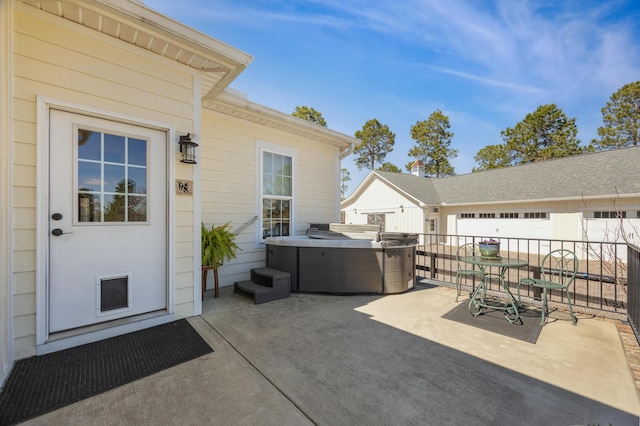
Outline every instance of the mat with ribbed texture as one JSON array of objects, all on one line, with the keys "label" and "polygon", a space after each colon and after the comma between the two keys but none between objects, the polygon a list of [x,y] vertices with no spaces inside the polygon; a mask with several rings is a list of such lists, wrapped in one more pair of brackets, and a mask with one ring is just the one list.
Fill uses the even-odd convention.
[{"label": "mat with ribbed texture", "polygon": [[173,322],[45,355],[28,358],[16,362],[0,393],[0,425],[14,424],[43,414],[193,359],[214,351],[185,318]]},{"label": "mat with ribbed texture", "polygon": [[541,321],[541,313],[539,309],[521,307],[519,316],[520,320],[512,324],[507,321],[504,316],[502,311],[491,309],[483,309],[482,314],[474,317],[468,310],[468,301],[465,301],[441,317],[478,328],[535,344],[542,328]]}]

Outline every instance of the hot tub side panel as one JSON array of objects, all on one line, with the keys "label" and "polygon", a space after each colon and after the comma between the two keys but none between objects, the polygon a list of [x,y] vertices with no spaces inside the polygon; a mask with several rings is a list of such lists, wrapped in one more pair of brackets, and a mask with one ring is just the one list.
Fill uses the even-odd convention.
[{"label": "hot tub side panel", "polygon": [[272,268],[290,273],[291,292],[304,292],[346,294],[386,294],[401,293],[413,288],[415,281],[415,246],[404,246],[380,248],[316,247],[267,244],[267,266]]},{"label": "hot tub side panel", "polygon": [[290,290],[294,292],[299,291],[298,256],[298,252],[299,248],[294,246],[267,245],[267,267],[290,273]]},{"label": "hot tub side panel", "polygon": [[383,292],[383,249],[334,248],[314,247],[299,247],[299,292],[350,293],[372,293],[379,294]]},{"label": "hot tub side panel", "polygon": [[384,251],[384,294],[401,293],[413,288],[415,283],[415,255],[416,251],[415,246],[402,246],[404,247],[386,248]]}]

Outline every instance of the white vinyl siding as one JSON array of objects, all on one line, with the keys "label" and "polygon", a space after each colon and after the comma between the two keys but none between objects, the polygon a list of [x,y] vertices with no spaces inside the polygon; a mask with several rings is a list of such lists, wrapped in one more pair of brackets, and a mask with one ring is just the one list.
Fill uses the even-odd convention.
[{"label": "white vinyl siding", "polygon": [[[397,192],[378,179],[374,179],[356,200],[343,209],[345,216],[345,224],[367,224],[369,213],[385,214],[385,232],[392,232],[425,233],[428,224],[424,223],[426,219],[423,207],[419,206],[415,201]],[[437,217],[439,213],[432,213]]]},{"label": "white vinyl siding", "polygon": [[[203,158],[201,174],[202,188],[202,221],[207,225],[231,222],[232,229],[238,229],[259,215],[260,197],[260,147],[269,151],[289,155],[294,159],[294,197],[292,233],[303,236],[311,223],[329,223],[339,221],[339,211],[336,205],[336,197],[339,191],[337,148],[284,131],[242,120],[207,108],[203,109],[201,154]],[[237,257],[223,265],[219,271],[220,286],[228,286],[239,280],[248,279],[251,268],[264,266],[266,256],[264,244],[260,244],[262,224],[257,220],[237,234],[236,241],[242,250],[237,253]],[[208,287],[212,286],[211,277]]]}]

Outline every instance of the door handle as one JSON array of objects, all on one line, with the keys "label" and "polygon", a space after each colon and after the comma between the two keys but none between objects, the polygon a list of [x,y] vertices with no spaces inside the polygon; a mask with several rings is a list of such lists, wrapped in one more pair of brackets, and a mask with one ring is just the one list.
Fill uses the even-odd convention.
[{"label": "door handle", "polygon": [[63,232],[63,230],[59,228],[55,228],[57,229],[53,229],[51,233],[55,236],[60,236],[64,234],[74,234],[71,232]]}]

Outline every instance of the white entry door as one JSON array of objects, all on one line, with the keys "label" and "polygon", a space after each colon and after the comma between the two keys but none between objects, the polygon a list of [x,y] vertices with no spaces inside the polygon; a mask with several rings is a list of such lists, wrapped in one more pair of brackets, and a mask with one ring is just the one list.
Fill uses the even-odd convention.
[{"label": "white entry door", "polygon": [[49,333],[57,332],[155,311],[167,309],[167,134],[162,131],[51,109],[50,118],[49,178],[49,270],[48,293]]}]

